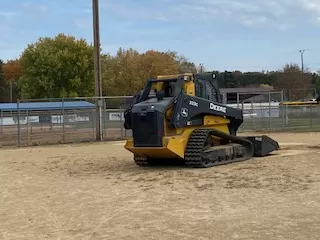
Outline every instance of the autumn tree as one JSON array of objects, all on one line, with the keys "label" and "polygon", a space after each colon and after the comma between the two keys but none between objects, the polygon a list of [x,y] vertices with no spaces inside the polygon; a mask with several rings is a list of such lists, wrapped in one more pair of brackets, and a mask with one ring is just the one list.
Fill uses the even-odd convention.
[{"label": "autumn tree", "polygon": [[94,90],[93,73],[94,66],[93,55],[93,47],[88,45],[84,39],[76,39],[72,36],[67,36],[63,34],[59,34],[53,38],[46,37],[44,38],[39,38],[37,42],[28,45],[22,54],[20,61],[21,68],[23,75],[19,81],[19,85],[21,89],[21,94],[23,98],[56,98],[82,96],[88,96],[93,95]]},{"label": "autumn tree", "polygon": [[132,95],[143,88],[148,78],[154,78],[160,75],[175,74],[179,73],[179,67],[175,59],[170,54],[162,52],[151,50],[141,54],[137,51],[133,49],[127,49],[127,50],[120,48],[117,52],[115,56],[107,55],[103,55],[102,66],[102,73],[104,92],[108,95]]},{"label": "autumn tree", "polygon": [[202,64],[200,64],[196,66],[196,73],[206,72],[207,70],[207,68]]},{"label": "autumn tree", "polygon": [[163,52],[153,51],[155,50],[150,50],[140,55],[140,60],[139,64],[144,78],[155,78],[159,75],[164,75],[175,74],[179,73],[179,66],[174,58],[168,54]]},{"label": "autumn tree", "polygon": [[313,92],[309,90],[312,87],[311,82],[311,75],[305,72],[302,80],[302,72],[298,64],[287,64],[283,67],[284,68],[276,73],[277,79],[275,85],[277,89],[281,89],[285,91],[288,100],[297,100],[302,98],[311,97],[312,97]]},{"label": "autumn tree", "polygon": [[[195,73],[199,72],[199,65],[197,68],[196,64],[190,61],[183,55],[178,53],[179,52],[173,51],[168,51],[165,53],[172,57],[176,62],[178,66],[178,73]],[[204,69],[203,70],[204,72]]]},{"label": "autumn tree", "polygon": [[314,85],[317,91],[317,96],[319,96],[320,98],[320,70],[317,71],[317,72],[312,75],[312,82]]},{"label": "autumn tree", "polygon": [[0,102],[4,102],[5,100],[6,86],[5,82],[5,78],[3,70],[3,62],[0,58]]},{"label": "autumn tree", "polygon": [[3,69],[6,81],[16,81],[22,76],[22,72],[20,67],[20,63],[19,59],[15,59],[13,60],[9,60],[4,64]]},{"label": "autumn tree", "polygon": [[132,49],[127,50],[120,48],[114,57],[108,54],[103,55],[102,60],[102,70],[103,90],[104,94],[111,95],[124,95],[131,94],[131,92],[136,90],[139,86],[137,87],[141,81],[139,78],[139,54],[136,50]]},{"label": "autumn tree", "polygon": [[20,62],[19,59],[14,59],[16,60],[8,60],[3,66],[4,75],[5,79],[6,82],[9,87],[10,95],[10,100],[13,101],[17,101],[17,100],[19,97],[19,92],[18,81],[22,74],[20,66]]}]

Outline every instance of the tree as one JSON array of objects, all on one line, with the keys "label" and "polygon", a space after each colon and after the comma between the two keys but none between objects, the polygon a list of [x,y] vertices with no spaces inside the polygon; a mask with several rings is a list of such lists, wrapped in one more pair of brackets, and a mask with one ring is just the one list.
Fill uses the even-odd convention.
[{"label": "tree", "polygon": [[92,96],[94,92],[93,69],[94,69],[93,52],[93,47],[88,45],[84,39],[77,40],[72,36],[67,36],[63,34],[59,34],[53,38],[46,37],[38,39],[36,43],[29,44],[22,54],[20,61],[21,67],[23,74],[19,82],[22,98],[57,98],[83,96]]},{"label": "tree", "polygon": [[3,66],[4,75],[7,86],[8,84],[9,90],[9,96],[10,100],[15,101],[19,98],[19,94],[18,81],[21,76],[22,76],[22,72],[20,67],[20,63],[19,59],[14,59],[16,60],[8,60]]},{"label": "tree", "polygon": [[136,90],[139,86],[139,72],[140,70],[138,66],[140,60],[139,57],[139,53],[135,50],[131,48],[126,50],[121,48],[119,48],[116,55],[112,56],[108,54],[103,55],[102,60],[102,73],[103,89],[103,93],[107,95],[127,95]]},{"label": "tree", "polygon": [[5,78],[3,70],[3,62],[0,58],[0,102],[4,102],[5,101],[6,87]]},{"label": "tree", "polygon": [[197,73],[206,72],[207,71],[206,68],[202,65],[204,64],[198,64],[200,65],[196,66],[196,71]]},{"label": "tree", "polygon": [[239,84],[239,86],[244,87],[257,87],[262,84],[273,85],[276,81],[276,76],[272,74],[259,72],[243,72],[245,73],[234,72],[234,73]]},{"label": "tree", "polygon": [[179,67],[175,59],[170,54],[162,52],[151,50],[141,54],[137,51],[133,49],[127,49],[127,50],[120,48],[115,56],[105,55],[102,62],[102,73],[104,93],[108,95],[132,95],[143,88],[148,78],[155,78],[159,75],[176,74],[179,72]]},{"label": "tree", "polygon": [[140,58],[139,67],[144,70],[141,72],[143,75],[144,79],[149,78],[155,78],[159,75],[166,75],[175,74],[179,73],[179,67],[180,67],[177,61],[173,57],[166,53],[160,52],[154,50],[150,50],[140,55]]},{"label": "tree", "polygon": [[223,74],[224,78],[223,76],[224,82],[224,87],[229,88],[235,88],[239,86],[238,82],[235,76],[232,72],[225,71]]},{"label": "tree", "polygon": [[315,72],[312,77],[313,78],[312,81],[317,91],[317,96],[320,96],[320,70],[318,70],[316,74]]},{"label": "tree", "polygon": [[3,65],[3,69],[6,81],[17,81],[22,75],[22,73],[20,65],[20,61],[19,59],[15,59],[13,60],[9,60]]},{"label": "tree", "polygon": [[276,73],[277,79],[275,86],[279,89],[284,89],[288,100],[297,100],[302,98],[311,97],[312,97],[312,90],[310,90],[311,86],[311,75],[308,73],[304,73],[304,77],[302,82],[302,72],[298,64],[294,64],[290,63],[292,64],[286,64],[283,68],[282,70],[278,71],[278,73]]},{"label": "tree", "polygon": [[195,63],[189,61],[186,57],[181,54],[179,54],[175,51],[167,51],[166,54],[170,56],[171,56],[171,58],[175,60],[178,66],[178,73],[195,73],[199,72],[197,67],[195,64]]},{"label": "tree", "polygon": [[263,84],[263,83],[258,86],[261,88],[265,88],[272,89],[272,86],[271,86],[267,84]]}]

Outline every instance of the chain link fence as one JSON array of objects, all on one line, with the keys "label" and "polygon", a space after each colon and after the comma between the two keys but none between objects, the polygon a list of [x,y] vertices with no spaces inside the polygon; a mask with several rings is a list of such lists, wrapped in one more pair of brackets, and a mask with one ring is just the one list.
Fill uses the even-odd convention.
[{"label": "chain link fence", "polygon": [[300,130],[307,131],[320,131],[320,105],[306,105],[302,106],[296,105],[283,105],[276,103],[267,104],[260,103],[262,104],[252,104],[243,106],[244,117],[244,121],[239,130],[244,132],[249,131],[296,131]]},{"label": "chain link fence", "polygon": [[307,89],[297,89],[283,90],[284,96],[284,100],[289,101],[307,101],[314,98],[317,98],[317,90],[314,88],[309,88]]},{"label": "chain link fence", "polygon": [[[3,104],[0,110],[0,146],[26,146],[65,143],[96,141],[96,111],[95,104],[97,99],[93,98],[76,98],[70,99],[32,100]],[[276,93],[267,93],[266,99],[271,99],[267,102],[256,103],[253,100],[235,104],[228,104],[229,106],[242,109],[244,116],[244,122],[238,131],[272,131],[295,130],[312,130],[316,131],[320,130],[320,106],[316,104],[315,105],[295,106],[281,105],[281,92]],[[125,130],[123,126],[124,122],[123,114],[127,106],[130,104],[131,96],[122,96],[118,97],[103,97],[102,126],[103,135],[105,140],[121,140],[131,136],[131,131]]]},{"label": "chain link fence", "polygon": [[[77,98],[73,99],[40,99],[36,100],[20,101],[16,103],[1,104],[0,115],[0,146],[26,146],[65,143],[70,143],[92,141],[96,141],[96,109],[95,104],[97,99],[93,98]],[[115,140],[124,139],[128,136],[130,136],[130,132],[124,129],[123,125],[124,121],[123,115],[126,104],[126,100],[132,97],[115,97],[113,98],[103,98],[102,125],[102,129],[105,140]]]}]

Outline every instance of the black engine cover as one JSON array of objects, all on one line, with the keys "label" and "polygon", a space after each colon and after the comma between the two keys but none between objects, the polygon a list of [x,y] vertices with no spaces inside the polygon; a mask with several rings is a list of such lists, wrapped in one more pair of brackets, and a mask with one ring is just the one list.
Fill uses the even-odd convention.
[{"label": "black engine cover", "polygon": [[162,147],[162,138],[164,135],[164,113],[167,106],[169,105],[171,98],[163,99],[160,101],[155,98],[152,98],[134,105],[131,111],[131,115],[132,131],[134,143],[134,147]]},{"label": "black engine cover", "polygon": [[163,117],[162,113],[152,110],[154,111],[146,111],[136,112],[132,113],[132,131],[134,142],[135,147],[162,147],[162,138],[164,130],[163,123]]}]

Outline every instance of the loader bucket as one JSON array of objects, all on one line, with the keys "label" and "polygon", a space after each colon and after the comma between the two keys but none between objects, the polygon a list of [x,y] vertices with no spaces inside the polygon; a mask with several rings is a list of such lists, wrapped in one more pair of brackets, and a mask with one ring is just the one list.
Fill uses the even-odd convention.
[{"label": "loader bucket", "polygon": [[274,151],[279,149],[279,145],[278,142],[265,135],[261,135],[263,136],[254,136],[244,137],[248,140],[252,142],[254,149],[254,157],[263,157],[269,154]]}]

